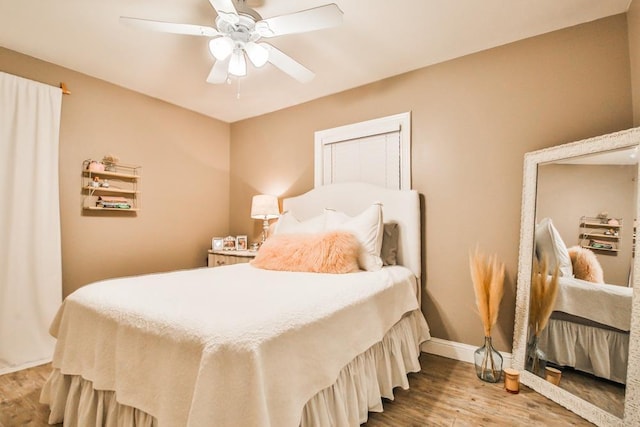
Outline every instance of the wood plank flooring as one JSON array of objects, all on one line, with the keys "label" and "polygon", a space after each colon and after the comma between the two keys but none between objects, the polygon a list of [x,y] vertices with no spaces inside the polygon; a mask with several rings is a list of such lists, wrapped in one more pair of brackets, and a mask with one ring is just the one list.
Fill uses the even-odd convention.
[{"label": "wood plank flooring", "polygon": [[48,364],[28,369],[7,374],[0,376],[0,427],[47,426],[47,422],[49,413],[48,406],[39,403],[39,398],[41,389],[51,371],[51,366]]},{"label": "wood plank flooring", "polygon": [[[592,425],[571,412],[525,387],[516,395],[507,393],[501,384],[484,383],[477,378],[471,364],[423,353],[420,358],[423,371],[409,376],[410,390],[396,389],[395,401],[384,401],[384,413],[371,413],[365,427],[468,426],[589,426]],[[41,388],[50,370],[50,364],[0,376],[0,427],[11,427],[24,426],[41,427],[47,425],[48,408],[38,402]]]},{"label": "wood plank flooring", "polygon": [[477,378],[472,364],[423,353],[420,358],[421,365],[423,369],[420,373],[409,375],[410,390],[396,389],[395,400],[384,402],[384,413],[370,413],[366,427],[396,426],[548,426],[590,426],[593,425],[568,410],[526,387],[522,386],[519,394],[511,394],[505,391],[502,383],[493,384],[484,382]]}]

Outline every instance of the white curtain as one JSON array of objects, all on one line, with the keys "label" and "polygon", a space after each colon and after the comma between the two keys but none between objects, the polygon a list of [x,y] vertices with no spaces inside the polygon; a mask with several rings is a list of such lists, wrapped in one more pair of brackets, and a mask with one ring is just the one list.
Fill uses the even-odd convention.
[{"label": "white curtain", "polygon": [[62,93],[58,88],[0,72],[0,374],[18,370],[44,363],[51,359],[55,342],[48,332],[48,328],[62,299],[61,280],[61,250],[58,175],[58,149]]}]

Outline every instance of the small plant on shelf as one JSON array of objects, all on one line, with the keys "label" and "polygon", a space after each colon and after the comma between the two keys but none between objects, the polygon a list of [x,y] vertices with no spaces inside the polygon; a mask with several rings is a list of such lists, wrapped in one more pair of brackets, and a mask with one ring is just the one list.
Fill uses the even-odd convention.
[{"label": "small plant on shelf", "polygon": [[116,171],[116,167],[120,160],[118,157],[112,154],[108,154],[103,157],[102,162],[105,166],[105,170],[107,171],[114,172]]}]

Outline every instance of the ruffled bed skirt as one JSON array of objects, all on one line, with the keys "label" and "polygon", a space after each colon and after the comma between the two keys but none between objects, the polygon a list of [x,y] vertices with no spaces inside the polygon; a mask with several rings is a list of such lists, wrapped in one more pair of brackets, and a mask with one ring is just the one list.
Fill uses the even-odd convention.
[{"label": "ruffled bed skirt", "polygon": [[568,366],[593,375],[621,383],[626,383],[629,341],[629,334],[627,333],[593,327],[557,319],[551,319],[540,337],[539,345],[546,355],[548,360],[561,366]]},{"label": "ruffled bed skirt", "polygon": [[[406,373],[420,371],[419,357],[420,353],[420,344],[429,338],[428,331],[423,315],[418,310],[405,315],[380,341],[358,356],[340,371],[337,381],[332,385],[322,390],[309,400],[303,409],[301,420],[301,427],[357,426],[366,421],[369,411],[382,412],[382,397],[393,399],[393,388],[399,386],[406,390],[409,386]],[[156,419],[143,411],[118,403],[114,391],[94,390],[91,382],[77,375],[65,375],[55,368],[43,388],[40,401],[50,406],[51,411],[49,419],[50,424],[64,422],[64,427],[87,426],[126,427],[157,426]]]}]

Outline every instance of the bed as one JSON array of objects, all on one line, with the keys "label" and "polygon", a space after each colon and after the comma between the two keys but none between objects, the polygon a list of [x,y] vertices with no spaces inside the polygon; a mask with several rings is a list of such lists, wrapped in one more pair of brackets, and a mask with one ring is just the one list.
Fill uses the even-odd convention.
[{"label": "bed", "polygon": [[382,397],[393,399],[393,387],[408,388],[407,373],[419,371],[419,346],[429,338],[428,327],[420,309],[421,242],[419,197],[415,191],[392,191],[365,184],[332,184],[283,201],[283,208],[301,221],[310,220],[329,208],[355,218],[372,204],[381,202],[384,222],[398,225],[397,263],[375,271],[335,274],[264,270],[248,264],[188,270],[102,281],[83,287],[65,299],[50,329],[57,342],[52,364],[54,369],[42,390],[41,401],[51,406],[50,423],[63,422],[67,425],[168,426],[335,426],[358,425],[367,420],[368,411],[382,411]]},{"label": "bed", "polygon": [[539,344],[546,355],[547,361],[561,367],[570,367],[606,379],[624,384],[626,380],[632,295],[634,289],[615,285],[590,282],[570,277],[560,277],[557,299],[547,327],[541,334]]}]

